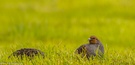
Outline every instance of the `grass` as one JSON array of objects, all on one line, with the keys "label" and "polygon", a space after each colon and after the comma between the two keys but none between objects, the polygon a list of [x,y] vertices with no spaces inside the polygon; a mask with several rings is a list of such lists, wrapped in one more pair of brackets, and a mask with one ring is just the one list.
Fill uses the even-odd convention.
[{"label": "grass", "polygon": [[[51,0],[43,0],[35,1],[37,0],[32,1],[28,0],[18,0],[20,1],[15,0],[11,1],[10,0],[0,1],[0,64],[17,63],[21,63],[25,65],[35,65],[39,64],[50,65],[86,65],[90,64],[97,65],[134,65],[135,63],[134,47],[135,47],[134,41],[135,37],[135,33],[134,29],[135,23],[135,11],[134,6],[135,1],[132,0],[128,1],[114,0],[110,1],[106,0],[102,1],[98,0],[93,1],[85,0],[84,1],[78,0],[73,1],[71,0],[64,0],[66,1],[58,0],[59,1]],[[92,35],[94,35],[98,37],[103,44],[105,48],[105,52],[104,57],[103,59],[96,58],[93,60],[88,61],[85,59],[80,58],[78,59],[74,53],[75,49],[79,47],[81,45],[87,43],[87,38]],[[45,52],[46,57],[45,59],[37,58],[32,61],[27,60],[19,60],[15,58],[11,59],[8,59],[8,56],[14,51],[19,49],[21,48],[34,48],[39,49]]]}]

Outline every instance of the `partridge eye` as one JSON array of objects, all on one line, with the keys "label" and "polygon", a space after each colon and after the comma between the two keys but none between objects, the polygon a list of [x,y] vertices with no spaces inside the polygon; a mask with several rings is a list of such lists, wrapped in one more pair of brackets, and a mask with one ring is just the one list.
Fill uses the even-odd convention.
[{"label": "partridge eye", "polygon": [[91,38],[94,39],[96,38]]}]

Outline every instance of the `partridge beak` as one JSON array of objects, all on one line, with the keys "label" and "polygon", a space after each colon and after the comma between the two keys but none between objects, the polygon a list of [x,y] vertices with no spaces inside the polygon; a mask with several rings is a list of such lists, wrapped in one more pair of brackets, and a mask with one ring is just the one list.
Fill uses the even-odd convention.
[{"label": "partridge beak", "polygon": [[88,38],[89,42],[91,39],[92,38]]}]

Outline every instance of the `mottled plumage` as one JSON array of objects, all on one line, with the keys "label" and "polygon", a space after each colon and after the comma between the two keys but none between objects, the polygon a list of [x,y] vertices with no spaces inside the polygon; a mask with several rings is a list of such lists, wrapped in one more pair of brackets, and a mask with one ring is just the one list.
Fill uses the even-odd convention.
[{"label": "mottled plumage", "polygon": [[100,55],[98,56],[103,56],[104,52],[104,48],[102,44],[95,36],[91,36],[89,39],[89,43],[87,44],[81,45],[78,49],[77,47],[76,53],[81,54],[81,58],[82,57],[86,56],[88,59],[93,56]]},{"label": "mottled plumage", "polygon": [[41,55],[44,59],[44,52],[41,51],[36,49],[28,48],[25,48],[18,50],[12,53],[8,58],[10,58],[12,56],[17,57],[23,59],[23,57],[24,55],[30,59],[33,59],[35,57],[33,56]]}]

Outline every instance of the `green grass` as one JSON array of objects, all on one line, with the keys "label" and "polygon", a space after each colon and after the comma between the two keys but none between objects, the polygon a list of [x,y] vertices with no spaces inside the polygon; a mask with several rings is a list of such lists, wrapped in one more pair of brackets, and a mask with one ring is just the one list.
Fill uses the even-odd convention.
[{"label": "green grass", "polygon": [[[135,8],[134,10],[135,5],[135,1],[131,0],[130,1],[115,0],[110,1],[106,0],[101,1],[99,0],[92,1],[86,0],[80,1],[82,0],[64,0],[66,1],[58,0],[38,0],[40,1],[33,0],[35,1],[27,0],[6,0],[4,1],[0,1],[0,64],[5,63],[5,64],[12,63],[22,63],[26,65],[35,65],[39,64],[50,65],[86,65],[90,64],[97,65],[134,65],[135,63],[134,46],[135,48],[135,33],[134,29],[135,23]],[[103,59],[96,58],[93,60],[88,61],[85,59],[80,58],[78,59],[74,53],[75,49],[79,47],[81,45],[87,43],[87,38],[92,35],[94,35],[98,37],[103,44],[105,48],[105,52],[104,57]],[[46,55],[45,59],[37,58],[32,61],[24,60],[19,60],[15,58],[11,59],[8,59],[8,56],[14,51],[19,49],[21,48],[34,48],[42,50],[45,54]]]}]

